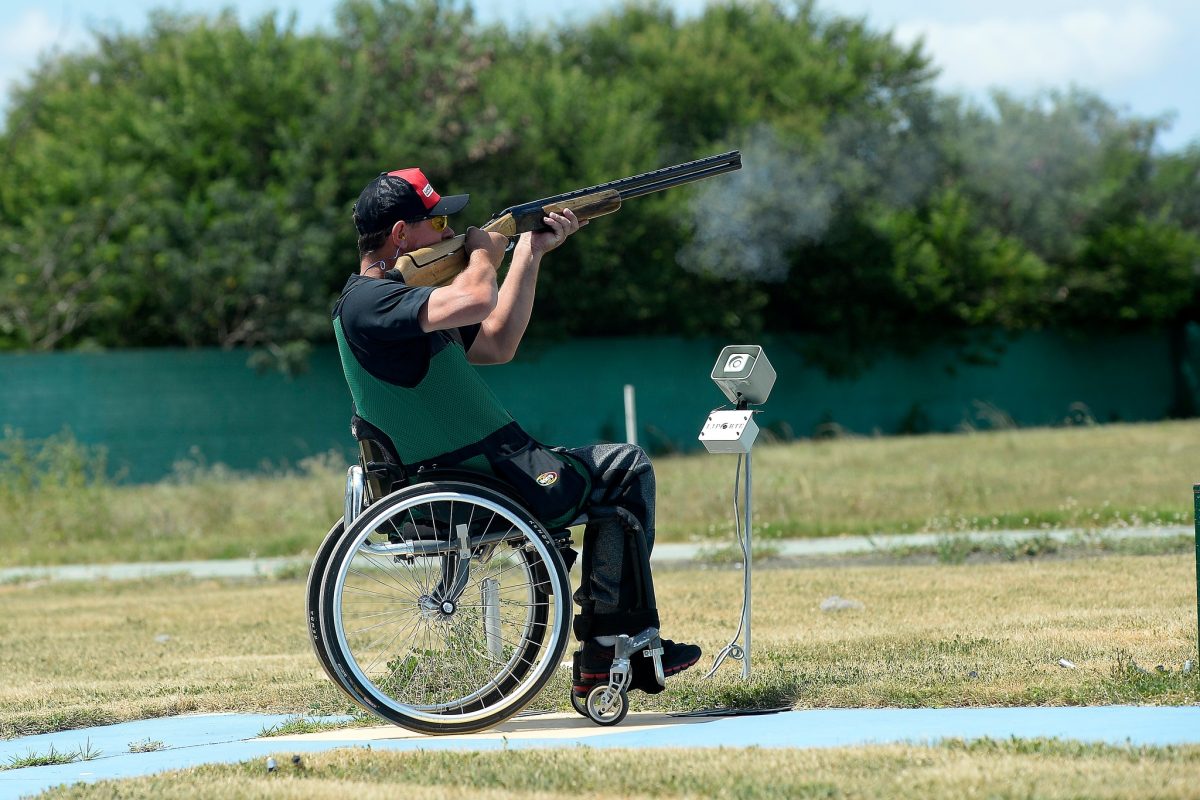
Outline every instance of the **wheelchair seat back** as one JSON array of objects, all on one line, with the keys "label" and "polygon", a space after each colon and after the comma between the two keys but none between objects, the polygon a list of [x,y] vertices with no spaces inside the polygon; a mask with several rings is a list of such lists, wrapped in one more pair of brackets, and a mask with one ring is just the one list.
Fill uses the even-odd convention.
[{"label": "wheelchair seat back", "polygon": [[359,461],[364,475],[368,503],[373,503],[407,483],[408,471],[398,455],[391,438],[382,430],[355,414],[351,420],[351,432],[359,446]]}]

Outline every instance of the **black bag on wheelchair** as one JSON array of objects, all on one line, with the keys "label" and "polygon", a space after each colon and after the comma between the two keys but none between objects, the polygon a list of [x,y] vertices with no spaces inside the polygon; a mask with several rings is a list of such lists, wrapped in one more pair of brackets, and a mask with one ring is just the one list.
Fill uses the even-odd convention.
[{"label": "black bag on wheelchair", "polygon": [[518,446],[503,445],[493,454],[489,454],[489,461],[497,476],[513,487],[530,511],[542,524],[551,529],[568,524],[576,517],[588,498],[591,488],[591,478],[583,465],[566,453],[549,449],[531,439]]}]

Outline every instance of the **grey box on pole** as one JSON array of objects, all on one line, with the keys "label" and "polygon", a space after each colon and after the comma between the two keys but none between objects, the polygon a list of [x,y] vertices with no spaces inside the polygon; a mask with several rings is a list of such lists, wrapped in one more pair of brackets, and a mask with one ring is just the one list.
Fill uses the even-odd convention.
[{"label": "grey box on pole", "polygon": [[724,347],[710,376],[731,402],[737,403],[741,401],[751,404],[761,404],[766,402],[776,379],[776,373],[760,346],[752,345],[733,345]]}]

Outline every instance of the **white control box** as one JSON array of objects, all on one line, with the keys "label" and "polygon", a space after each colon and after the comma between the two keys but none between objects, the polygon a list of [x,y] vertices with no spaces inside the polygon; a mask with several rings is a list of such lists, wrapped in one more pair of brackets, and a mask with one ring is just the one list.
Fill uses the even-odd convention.
[{"label": "white control box", "polygon": [[749,453],[760,430],[753,418],[754,411],[744,410],[718,410],[710,413],[698,437],[709,453]]}]

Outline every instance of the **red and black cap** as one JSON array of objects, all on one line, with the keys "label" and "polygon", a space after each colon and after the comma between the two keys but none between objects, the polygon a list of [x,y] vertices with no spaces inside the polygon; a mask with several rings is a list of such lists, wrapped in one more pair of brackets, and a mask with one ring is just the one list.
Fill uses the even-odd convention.
[{"label": "red and black cap", "polygon": [[399,220],[418,221],[436,216],[454,214],[466,207],[470,195],[439,196],[420,169],[409,168],[382,173],[365,187],[354,207],[353,218],[359,234],[372,233],[386,229]]}]

